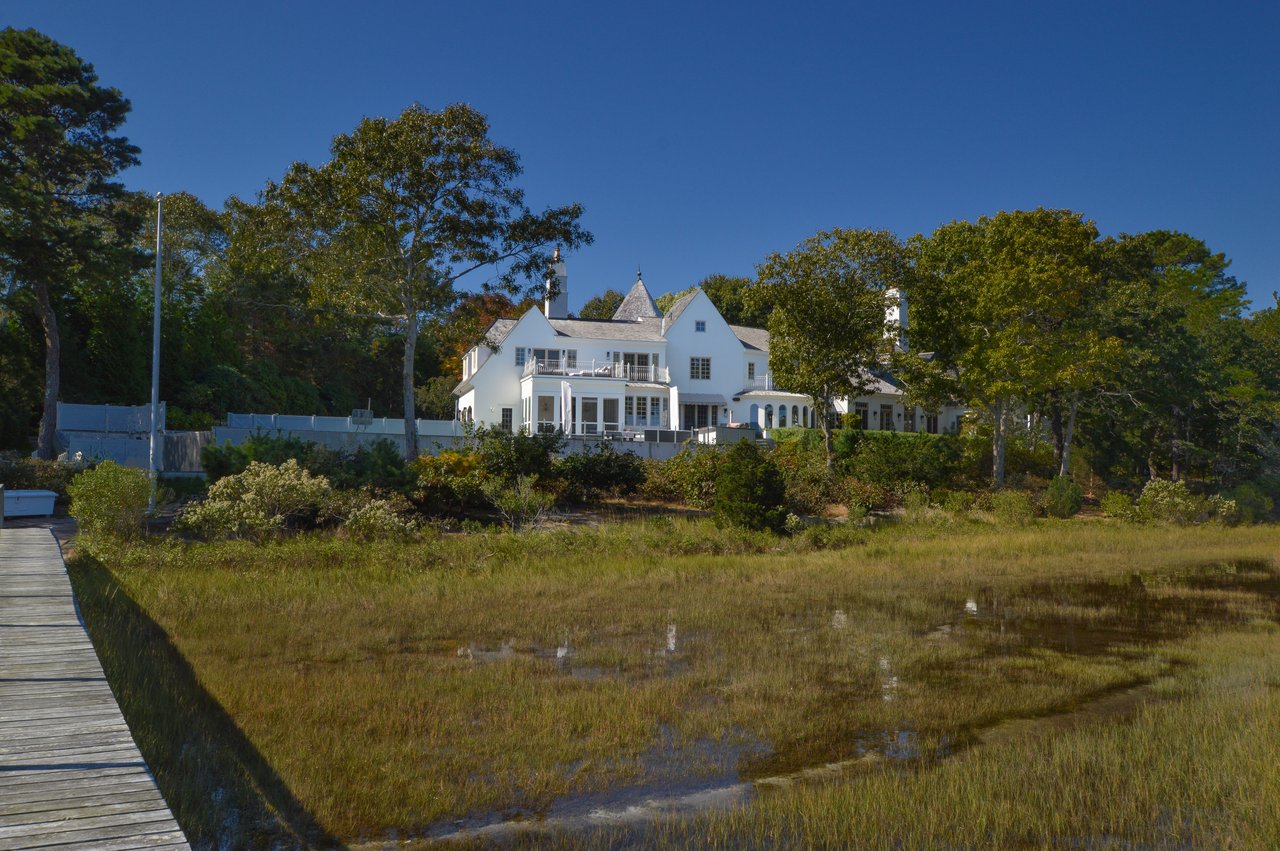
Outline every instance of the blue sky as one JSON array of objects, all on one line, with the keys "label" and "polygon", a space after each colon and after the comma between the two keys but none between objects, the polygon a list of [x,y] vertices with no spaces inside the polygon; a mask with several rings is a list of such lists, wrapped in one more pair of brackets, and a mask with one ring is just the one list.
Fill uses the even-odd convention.
[{"label": "blue sky", "polygon": [[249,198],[295,160],[323,161],[333,134],[350,131],[364,115],[393,116],[410,103],[468,102],[491,117],[492,138],[521,152],[528,200],[537,207],[580,201],[597,242],[569,257],[571,310],[607,287],[626,289],[639,263],[654,294],[689,286],[710,273],[750,275],[764,256],[830,227],[885,227],[903,236],[1005,209],[1062,206],[1084,212],[1105,234],[1168,228],[1194,234],[1233,259],[1232,273],[1247,281],[1256,307],[1269,305],[1280,274],[1280,3],[800,3],[741,3],[315,2],[121,3],[9,0],[4,24],[36,28],[73,47],[134,104],[125,132],[142,150],[142,164],[125,175],[130,186],[151,191],[191,191],[216,207],[232,193]]}]

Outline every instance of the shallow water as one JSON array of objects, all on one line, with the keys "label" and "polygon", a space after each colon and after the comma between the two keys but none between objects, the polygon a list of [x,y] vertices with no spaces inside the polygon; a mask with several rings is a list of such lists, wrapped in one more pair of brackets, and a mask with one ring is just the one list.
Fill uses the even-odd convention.
[{"label": "shallow water", "polygon": [[[1151,697],[1145,682],[1127,682],[1078,699],[1068,710],[1034,717],[1000,719],[986,725],[923,733],[905,718],[893,728],[847,731],[837,741],[765,742],[736,730],[722,740],[686,740],[662,725],[654,746],[638,758],[645,781],[600,792],[566,796],[541,812],[484,814],[430,826],[419,835],[425,839],[468,838],[500,841],[533,831],[587,831],[621,824],[639,829],[659,818],[688,815],[739,805],[771,789],[834,778],[875,766],[894,765],[917,770],[963,749],[1020,735],[1044,735],[1065,726],[1096,723],[1130,714]],[[1197,629],[1232,627],[1256,618],[1259,607],[1269,618],[1280,620],[1280,575],[1265,561],[1236,561],[1199,565],[1175,574],[1134,574],[1125,582],[1065,581],[1032,585],[1019,592],[998,596],[990,589],[977,589],[956,604],[954,618],[921,631],[920,638],[931,642],[963,642],[991,655],[1015,656],[1044,651],[1087,657],[1145,658],[1153,645],[1181,637]],[[456,654],[476,664],[502,663],[521,653],[546,660],[565,676],[584,678],[625,675],[574,664],[579,650],[565,642],[556,647],[515,650],[510,641],[496,648],[461,645]],[[779,632],[843,637],[853,616],[843,607],[799,613]],[[687,671],[683,634],[673,622],[664,633],[634,639],[648,645],[651,658],[665,661],[667,676]],[[893,705],[904,683],[889,653],[872,653],[882,702]],[[928,687],[946,689],[946,677]]]}]

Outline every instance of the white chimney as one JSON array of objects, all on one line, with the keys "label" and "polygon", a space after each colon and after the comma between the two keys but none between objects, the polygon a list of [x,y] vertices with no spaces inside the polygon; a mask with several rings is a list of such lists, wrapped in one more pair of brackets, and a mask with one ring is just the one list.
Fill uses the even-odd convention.
[{"label": "white chimney", "polygon": [[559,247],[555,247],[549,274],[546,280],[546,295],[544,303],[544,315],[548,318],[568,318],[568,306],[567,287],[568,277],[566,265],[561,258]]},{"label": "white chimney", "polygon": [[896,333],[898,348],[903,351],[907,351],[908,345],[907,339],[908,321],[908,305],[906,292],[895,288],[889,288],[886,293],[887,298],[886,313],[886,325],[894,328],[886,327],[886,334],[891,336]]}]

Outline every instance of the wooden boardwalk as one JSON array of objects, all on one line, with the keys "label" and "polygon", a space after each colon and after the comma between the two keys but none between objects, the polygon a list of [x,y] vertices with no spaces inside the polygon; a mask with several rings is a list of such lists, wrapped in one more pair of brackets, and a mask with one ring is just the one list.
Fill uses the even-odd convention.
[{"label": "wooden boardwalk", "polygon": [[61,551],[51,531],[38,528],[0,528],[0,849],[74,849],[189,848],[187,843],[134,742],[107,683],[100,664],[76,610]]}]

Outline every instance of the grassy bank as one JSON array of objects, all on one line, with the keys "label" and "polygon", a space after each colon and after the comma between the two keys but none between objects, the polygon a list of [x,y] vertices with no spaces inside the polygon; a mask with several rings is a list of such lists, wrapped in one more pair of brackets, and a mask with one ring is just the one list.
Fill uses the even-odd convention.
[{"label": "grassy bank", "polygon": [[[73,565],[73,578],[114,684],[183,826],[200,842],[351,842],[552,811],[575,796],[608,796],[609,790],[686,788],[783,775],[826,762],[874,757],[877,765],[909,766],[767,793],[746,808],[660,829],[647,839],[737,844],[785,839],[824,846],[903,837],[908,845],[1141,836],[1152,799],[1189,795],[1224,769],[1275,750],[1276,661],[1276,528],[1174,528],[1043,521],[1022,530],[963,523],[945,528],[903,526],[789,541],[717,530],[703,522],[659,520],[534,534],[451,536],[424,544],[363,546],[309,537],[273,546],[156,544]],[[995,736],[1004,719],[1052,716],[1143,684],[1163,700],[1141,705],[1133,716],[1055,735]],[[1162,824],[1202,837],[1228,824],[1252,845],[1275,829],[1274,817],[1236,818],[1252,799],[1242,788],[1230,807],[1195,800],[1157,812]],[[1139,803],[1098,813],[1092,797],[1133,783],[1146,784]],[[1205,750],[1222,753],[1202,763],[1205,774],[1160,775]],[[1242,774],[1254,788],[1275,788],[1275,768]],[[1165,738],[1171,761],[1141,758]],[[1066,808],[1055,803],[1078,785]]]}]

